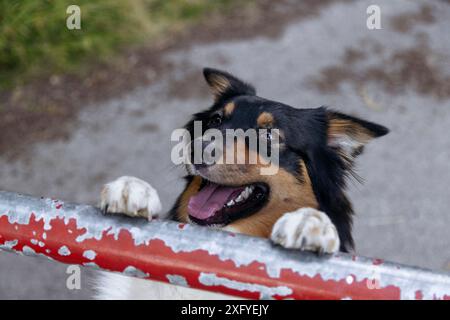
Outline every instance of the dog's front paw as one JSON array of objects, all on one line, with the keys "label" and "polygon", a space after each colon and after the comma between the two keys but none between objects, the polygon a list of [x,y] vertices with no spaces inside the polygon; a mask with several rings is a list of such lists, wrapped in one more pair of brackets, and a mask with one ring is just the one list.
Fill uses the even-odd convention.
[{"label": "dog's front paw", "polygon": [[105,184],[101,192],[101,199],[100,208],[104,213],[123,214],[134,217],[138,216],[148,218],[150,221],[153,217],[157,217],[161,210],[161,203],[158,195],[155,189],[146,182],[135,177],[123,176],[110,183]]},{"label": "dog's front paw", "polygon": [[271,240],[275,243],[287,248],[314,251],[321,253],[336,253],[339,249],[340,243],[338,233],[334,225],[326,214],[318,210],[311,208],[302,208],[292,212],[284,214],[274,225],[271,235]]}]

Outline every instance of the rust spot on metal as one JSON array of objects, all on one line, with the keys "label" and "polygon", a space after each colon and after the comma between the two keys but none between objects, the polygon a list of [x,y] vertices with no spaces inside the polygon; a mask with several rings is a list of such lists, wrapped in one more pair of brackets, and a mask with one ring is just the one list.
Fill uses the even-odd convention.
[{"label": "rust spot on metal", "polygon": [[380,265],[384,263],[384,260],[382,259],[376,258],[372,260],[373,265],[378,266],[376,265]]}]

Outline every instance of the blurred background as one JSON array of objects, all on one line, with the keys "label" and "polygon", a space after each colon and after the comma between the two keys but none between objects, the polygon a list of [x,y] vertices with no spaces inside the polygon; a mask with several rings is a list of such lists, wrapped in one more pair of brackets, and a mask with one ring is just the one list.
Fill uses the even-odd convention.
[{"label": "blurred background", "polygon": [[[133,175],[150,182],[159,192],[166,210],[184,186],[180,179],[183,173],[174,170],[170,160],[170,133],[184,124],[191,114],[207,107],[213,101],[200,73],[204,66],[225,69],[254,84],[260,96],[283,102],[299,108],[324,105],[386,125],[392,130],[389,135],[370,144],[358,162],[358,172],[365,180],[364,184],[350,183],[349,192],[357,214],[354,227],[357,253],[443,271],[450,270],[449,206],[450,160],[450,1],[438,0],[315,1],[225,0],[90,0],[67,1],[24,0],[0,1],[0,189],[90,204],[96,204],[102,184],[122,175]],[[92,295],[91,284],[96,272],[82,269],[82,290],[67,290],[66,285],[66,266],[44,260],[0,252],[0,299],[89,299]],[[81,11],[81,29],[69,30],[66,26],[67,6],[77,4]],[[369,30],[366,25],[368,5],[380,6],[381,29]]]}]

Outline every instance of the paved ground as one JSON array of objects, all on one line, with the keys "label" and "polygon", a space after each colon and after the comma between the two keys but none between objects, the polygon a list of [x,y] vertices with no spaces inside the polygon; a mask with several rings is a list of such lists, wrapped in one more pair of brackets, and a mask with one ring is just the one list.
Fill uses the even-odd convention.
[{"label": "paved ground", "polygon": [[[366,25],[366,7],[374,1],[359,1],[351,3],[338,3],[322,9],[318,15],[292,22],[277,39],[256,36],[251,40],[210,43],[172,52],[165,57],[174,64],[173,71],[158,75],[160,80],[149,87],[137,89],[124,96],[84,109],[79,115],[77,126],[67,140],[36,144],[28,153],[13,161],[0,158],[0,189],[61,198],[69,201],[96,203],[102,183],[124,174],[137,176],[151,182],[158,190],[167,209],[182,187],[178,179],[183,173],[172,166],[170,160],[170,132],[181,126],[192,113],[208,106],[211,100],[199,74],[203,65],[226,69],[253,83],[261,95],[299,107],[307,107],[325,105],[384,124],[392,130],[389,135],[371,144],[359,161],[359,174],[365,178],[364,185],[350,184],[350,194],[356,208],[355,235],[358,253],[436,269],[447,269],[450,259],[448,228],[450,224],[448,186],[449,182],[450,136],[447,131],[450,124],[450,42],[447,37],[450,26],[450,6],[443,1],[387,1],[377,1],[382,11],[382,30],[367,30]],[[83,270],[83,289],[75,292],[65,289],[65,267],[42,260],[1,253],[0,258],[0,298],[48,298],[57,299],[88,298],[92,295],[89,284],[94,272]]]}]

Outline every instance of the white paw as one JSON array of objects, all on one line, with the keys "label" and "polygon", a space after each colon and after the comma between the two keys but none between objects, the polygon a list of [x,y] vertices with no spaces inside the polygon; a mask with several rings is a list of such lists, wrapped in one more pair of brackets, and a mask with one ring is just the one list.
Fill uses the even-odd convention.
[{"label": "white paw", "polygon": [[161,210],[161,203],[158,195],[155,189],[146,182],[135,177],[123,176],[110,183],[105,184],[101,192],[101,199],[100,208],[105,213],[123,214],[134,217],[138,216],[148,218],[150,221],[153,217],[157,217]]},{"label": "white paw", "polygon": [[340,244],[338,233],[334,225],[326,214],[318,210],[311,208],[302,208],[292,212],[284,214],[275,224],[272,230],[271,239],[274,243],[278,244],[286,248],[290,248],[317,252],[322,253],[334,253],[339,250]]}]

